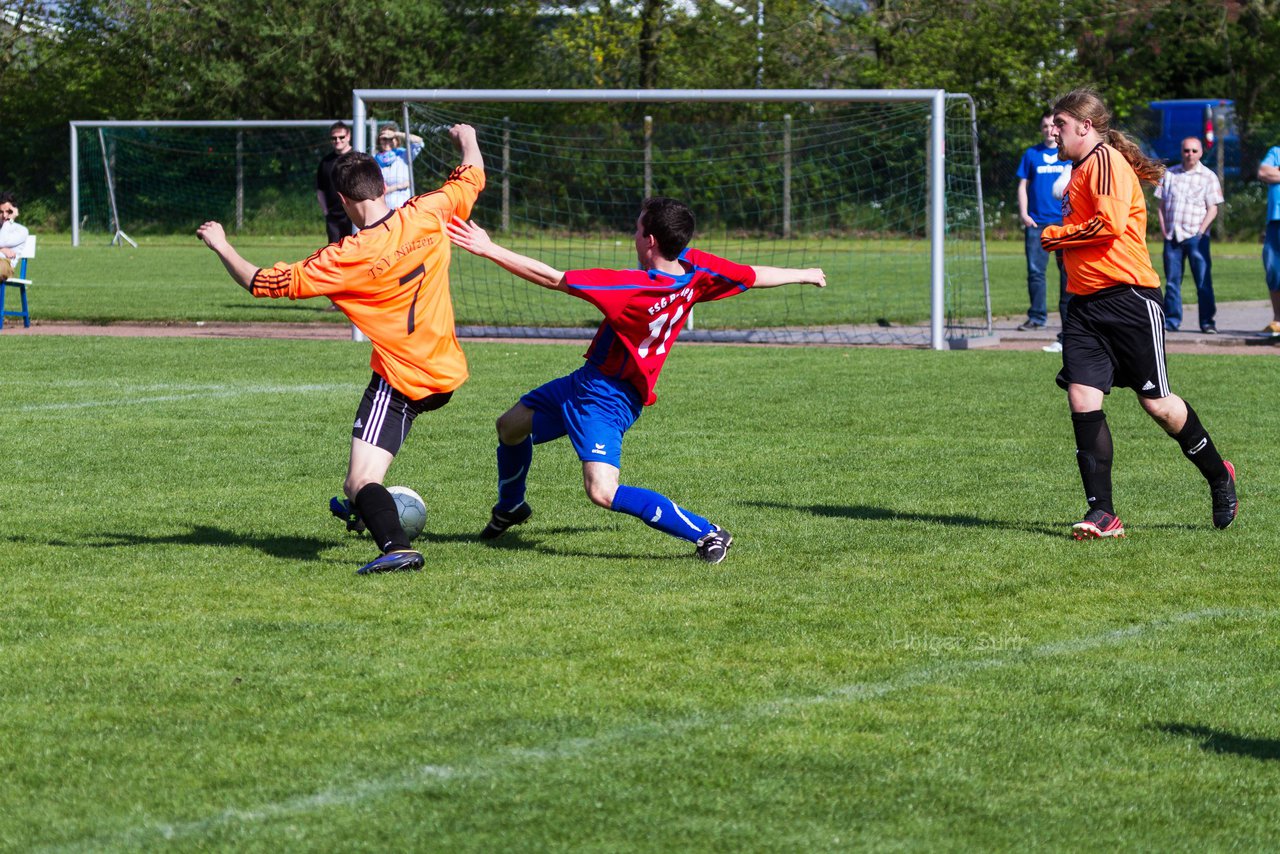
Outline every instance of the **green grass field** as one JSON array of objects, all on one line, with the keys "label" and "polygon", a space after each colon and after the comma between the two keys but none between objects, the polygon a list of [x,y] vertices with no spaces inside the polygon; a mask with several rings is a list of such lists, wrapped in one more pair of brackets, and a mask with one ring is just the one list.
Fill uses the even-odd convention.
[{"label": "green grass field", "polygon": [[[346,321],[342,315],[324,312],[325,301],[254,300],[230,282],[217,259],[194,238],[144,238],[140,249],[108,247],[103,237],[86,236],[82,247],[72,248],[66,236],[43,236],[33,273],[38,285],[30,293],[34,318],[96,322],[143,321]],[[890,322],[919,322],[929,315],[927,244],[917,241],[825,240],[812,242],[711,238],[697,244],[709,250],[759,263],[787,266],[824,266],[831,286],[821,292],[808,288],[785,288],[699,307],[698,324],[704,328]],[[586,302],[550,295],[464,253],[456,254],[453,291],[459,324],[528,323],[595,327],[598,314]],[[1258,246],[1242,244],[1214,245],[1215,290],[1218,301],[1264,299],[1266,293]],[[593,242],[524,237],[511,240],[512,247],[565,267],[633,266],[635,253],[623,234],[609,253]],[[988,243],[993,313],[998,316],[1025,314],[1027,304],[1024,251],[1020,240]],[[247,259],[260,265],[302,259],[316,249],[316,239],[254,237],[235,241]],[[955,299],[957,313],[968,318],[981,316],[980,266],[973,256],[952,261],[967,284]],[[1196,301],[1188,274],[1184,301]],[[1160,265],[1160,246],[1152,245],[1152,259]],[[1051,289],[1056,286],[1056,273],[1051,273]]]},{"label": "green grass field", "polygon": [[[663,491],[735,532],[729,560],[709,568],[684,544],[588,504],[572,450],[563,442],[538,448],[530,482],[535,519],[492,547],[474,540],[493,498],[493,418],[525,390],[574,366],[581,346],[469,343],[473,377],[448,408],[421,418],[389,479],[418,489],[430,507],[424,572],[362,578],[353,571],[374,552],[326,513],[344,473],[351,415],[368,375],[365,349],[349,343],[80,337],[2,338],[0,536],[0,850],[431,850],[456,851],[1269,850],[1280,832],[1280,635],[1276,586],[1280,468],[1268,367],[1252,356],[1171,356],[1169,373],[1239,469],[1242,515],[1228,532],[1211,529],[1206,485],[1126,392],[1108,403],[1117,449],[1116,497],[1129,539],[1077,544],[1066,531],[1083,510],[1068,415],[1041,353],[683,347],[669,360],[658,401],[628,436],[623,480]],[[231,304],[236,289],[207,270],[208,284],[179,286]]]}]

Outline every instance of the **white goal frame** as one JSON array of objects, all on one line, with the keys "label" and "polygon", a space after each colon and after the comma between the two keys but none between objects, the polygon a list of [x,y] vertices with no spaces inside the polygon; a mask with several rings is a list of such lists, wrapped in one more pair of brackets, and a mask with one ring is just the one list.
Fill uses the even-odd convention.
[{"label": "white goal frame", "polygon": [[[70,149],[70,178],[72,247],[80,246],[80,153],[78,131],[82,129],[97,129],[101,135],[102,129],[133,128],[205,128],[246,129],[307,128],[328,129],[338,120],[351,125],[351,118],[337,119],[254,120],[239,119],[233,120],[123,120],[69,121]],[[111,171],[104,149],[102,153],[106,174],[113,229],[117,234],[112,243],[117,246],[123,233],[116,208],[116,202]],[[365,136],[363,127],[359,136]]]},{"label": "white goal frame", "polygon": [[[888,89],[884,90],[810,89],[633,89],[629,90],[509,89],[354,89],[353,94],[353,145],[358,150],[367,152],[369,143],[366,128],[369,104],[412,101],[433,102],[619,102],[642,103],[673,102],[743,102],[752,103],[798,101],[854,103],[915,102],[929,104],[931,113],[928,147],[928,178],[931,302],[930,347],[936,350],[948,349],[945,334],[945,290],[946,276],[944,246],[945,236],[945,109],[948,98],[966,98],[977,123],[972,100],[968,95],[950,94],[941,89]],[[985,223],[980,223],[984,275],[986,279]],[[990,329],[990,295],[987,287],[987,324]],[[979,180],[978,212],[983,215]]]}]

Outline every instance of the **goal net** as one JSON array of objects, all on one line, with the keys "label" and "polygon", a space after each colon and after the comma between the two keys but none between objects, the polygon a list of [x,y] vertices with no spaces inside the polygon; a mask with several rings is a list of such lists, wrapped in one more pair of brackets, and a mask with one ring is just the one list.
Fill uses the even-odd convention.
[{"label": "goal net", "polygon": [[[792,267],[822,266],[829,288],[783,287],[699,306],[685,335],[689,339],[787,343],[876,343],[933,345],[990,334],[990,319],[975,115],[971,98],[951,94],[942,101],[942,138],[932,139],[937,93],[894,99],[881,92],[810,92],[783,101],[777,92],[538,92],[391,92],[356,90],[354,138],[368,148],[381,124],[391,122],[423,140],[411,163],[416,192],[437,188],[458,161],[445,130],[460,121],[477,127],[489,181],[472,217],[510,247],[562,269],[635,266],[632,233],[641,198],[666,194],[689,202],[699,223],[694,246],[746,263]],[[315,192],[315,165],[330,148],[325,119],[298,121],[72,122],[73,243],[84,233],[106,235],[188,234],[212,216],[240,234],[321,236]],[[464,253],[455,253],[451,279],[458,323],[462,335],[583,336],[598,324],[598,314],[585,302],[554,297]]]},{"label": "goal net", "polygon": [[[365,129],[391,122],[423,140],[412,167],[416,193],[437,187],[459,159],[446,130],[460,121],[476,127],[489,179],[471,217],[507,246],[562,269],[635,267],[633,237],[640,200],[647,195],[667,195],[689,203],[698,222],[693,246],[745,263],[790,267],[822,266],[829,287],[786,286],[699,306],[684,339],[782,343],[876,343],[931,344],[989,334],[990,318],[974,111],[967,95],[945,98],[942,159],[930,158],[931,100],[796,100],[760,102],[698,98],[638,103],[619,99],[627,93],[597,93],[603,100],[549,100],[527,101],[503,92],[395,92],[356,90],[357,146],[365,142]],[[599,313],[583,301],[553,297],[494,266],[459,251],[451,271],[457,320],[461,335],[573,337],[595,328]],[[941,177],[941,218],[931,218],[931,181]]]},{"label": "goal net", "polygon": [[326,132],[334,120],[292,120],[286,121],[113,121],[72,123],[72,175],[73,243],[78,245],[82,236],[111,235],[120,231],[133,235],[190,234],[199,224],[213,217],[240,234],[289,235],[324,235],[314,186],[318,160],[332,149]]}]

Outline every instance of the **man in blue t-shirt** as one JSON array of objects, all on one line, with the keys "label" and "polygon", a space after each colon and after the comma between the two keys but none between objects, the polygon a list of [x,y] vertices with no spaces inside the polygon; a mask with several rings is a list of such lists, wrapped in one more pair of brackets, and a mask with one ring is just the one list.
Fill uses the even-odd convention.
[{"label": "man in blue t-shirt", "polygon": [[1258,170],[1259,180],[1268,185],[1267,220],[1263,251],[1263,260],[1267,285],[1273,311],[1273,320],[1262,332],[1267,335],[1280,338],[1280,145],[1269,149]]},{"label": "man in blue t-shirt", "polygon": [[[1044,113],[1040,125],[1043,141],[1025,151],[1017,171],[1019,180],[1017,195],[1020,220],[1025,229],[1025,251],[1027,263],[1027,284],[1030,303],[1027,320],[1017,328],[1022,331],[1043,328],[1047,321],[1046,276],[1048,252],[1041,247],[1040,238],[1044,226],[1062,224],[1062,206],[1060,194],[1055,198],[1054,186],[1059,177],[1071,167],[1069,161],[1059,159],[1051,113]],[[1065,318],[1067,300],[1066,276],[1060,251],[1055,253],[1059,274],[1060,313]],[[1044,349],[1052,351],[1060,351],[1060,342]]]}]

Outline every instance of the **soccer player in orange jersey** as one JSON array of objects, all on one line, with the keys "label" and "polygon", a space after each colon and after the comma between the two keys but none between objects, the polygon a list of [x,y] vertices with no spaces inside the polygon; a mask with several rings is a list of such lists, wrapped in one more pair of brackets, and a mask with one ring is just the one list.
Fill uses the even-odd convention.
[{"label": "soccer player in orange jersey", "polygon": [[1063,225],[1046,226],[1040,239],[1046,251],[1062,250],[1071,295],[1063,332],[1063,368],[1056,381],[1067,391],[1077,446],[1077,460],[1090,510],[1072,529],[1076,540],[1124,536],[1124,528],[1113,507],[1111,473],[1113,445],[1101,404],[1113,386],[1132,387],[1145,411],[1174,439],[1210,485],[1213,526],[1228,528],[1237,514],[1234,466],[1223,460],[1193,408],[1169,389],[1164,348],[1165,319],[1159,288],[1160,279],[1152,267],[1146,243],[1147,212],[1141,182],[1156,184],[1165,168],[1149,159],[1122,133],[1110,128],[1110,115],[1096,92],[1078,89],[1059,99],[1053,106],[1053,121],[1061,158],[1073,160],[1072,174],[1063,198]]},{"label": "soccer player in orange jersey", "polygon": [[383,175],[374,157],[357,151],[343,154],[334,167],[334,181],[343,206],[359,231],[325,247],[303,261],[260,268],[242,258],[228,242],[221,224],[210,221],[199,227],[196,235],[217,254],[234,280],[256,297],[289,298],[328,297],[372,343],[372,377],[355,417],[348,472],[343,487],[348,500],[334,499],[331,509],[356,529],[365,525],[383,554],[358,570],[362,574],[422,568],[424,560],[401,528],[394,499],[381,482],[417,415],[443,407],[468,375],[466,360],[456,337],[448,274],[451,246],[444,227],[455,216],[467,217],[485,182],[483,161],[473,127],[459,123],[448,132],[461,154],[461,163],[441,188],[415,197],[394,212],[385,205]]}]

